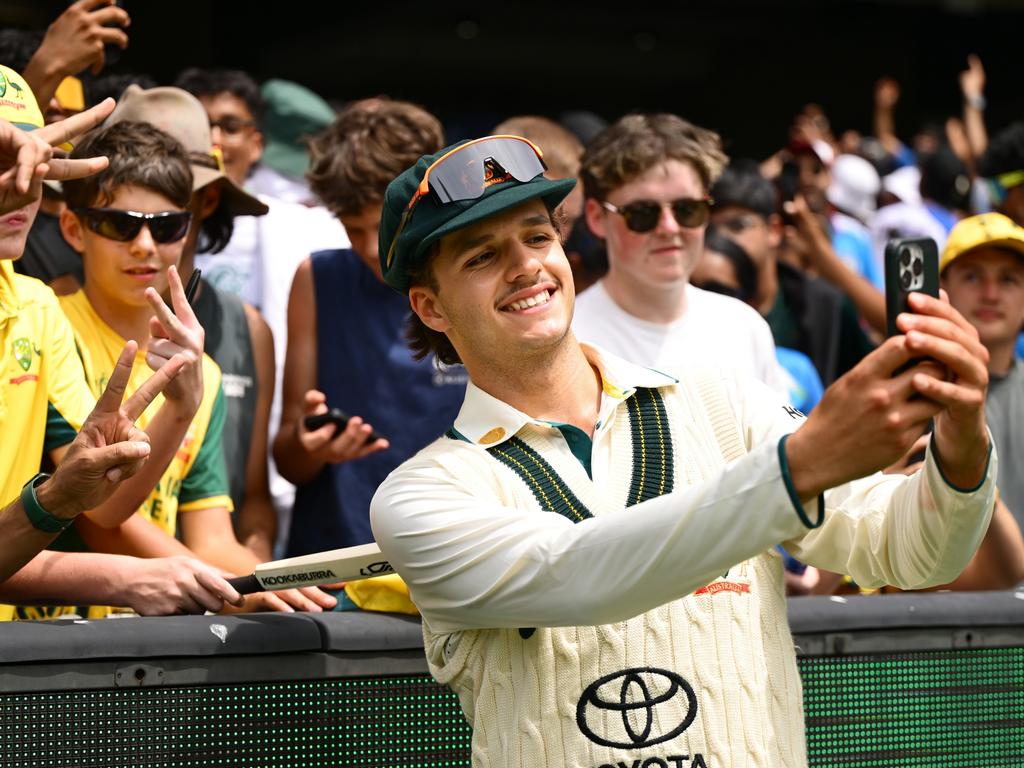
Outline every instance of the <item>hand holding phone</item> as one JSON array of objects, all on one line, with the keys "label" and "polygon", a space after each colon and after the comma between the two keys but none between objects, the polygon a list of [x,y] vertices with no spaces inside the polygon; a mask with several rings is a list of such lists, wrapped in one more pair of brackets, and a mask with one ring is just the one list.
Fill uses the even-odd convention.
[{"label": "hand holding phone", "polygon": [[910,311],[908,304],[908,295],[913,292],[922,292],[939,299],[938,247],[932,238],[902,238],[888,241],[885,251],[885,277],[886,287],[887,333],[890,337],[901,333],[896,324],[896,320],[899,314]]},{"label": "hand holding phone", "polygon": [[[304,419],[304,426],[307,431],[313,431],[319,429],[327,424],[333,424],[335,427],[334,437],[340,435],[347,427],[350,417],[347,413],[338,408],[332,408],[327,411],[319,414],[308,415]],[[386,438],[375,431],[372,431],[366,440],[366,444],[372,443]]]}]

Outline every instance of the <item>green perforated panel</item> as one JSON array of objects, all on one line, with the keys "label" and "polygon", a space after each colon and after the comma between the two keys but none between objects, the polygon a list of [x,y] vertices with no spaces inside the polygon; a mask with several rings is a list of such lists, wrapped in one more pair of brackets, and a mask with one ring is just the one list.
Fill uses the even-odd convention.
[{"label": "green perforated panel", "polygon": [[465,767],[468,763],[470,731],[453,694],[423,676],[396,677],[190,687],[101,690],[0,696],[0,766],[40,766],[147,766],[173,768],[224,766],[247,768],[354,766]]},{"label": "green perforated panel", "polygon": [[810,764],[819,768],[993,768],[997,766],[1024,766],[1024,648],[1009,648],[841,657],[809,657],[798,660],[804,684],[805,713]]},{"label": "green perforated panel", "polygon": [[[210,766],[314,768],[331,766],[467,768],[471,735],[454,695],[422,674],[401,676],[183,687],[132,688],[0,695],[0,766],[40,767],[45,766],[203,768]],[[1024,765],[1024,648],[1010,648],[833,657],[804,657],[799,660],[804,686],[809,758],[813,768],[989,768]]]}]

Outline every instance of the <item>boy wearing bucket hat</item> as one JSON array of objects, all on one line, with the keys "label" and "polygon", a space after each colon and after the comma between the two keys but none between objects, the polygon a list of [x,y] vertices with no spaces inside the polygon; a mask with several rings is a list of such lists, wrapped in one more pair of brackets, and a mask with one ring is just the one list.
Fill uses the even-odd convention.
[{"label": "boy wearing bucket hat", "polygon": [[1024,364],[1015,354],[1015,345],[1019,334],[1024,327],[1024,229],[1001,213],[988,213],[962,219],[951,231],[940,261],[941,281],[951,303],[975,328],[989,355],[988,369],[990,382],[986,402],[986,415],[1000,459],[999,487],[1001,499],[1013,513],[1019,525],[1024,529],[1024,475],[1018,470],[1024,458],[1024,444],[1021,440],[1020,424],[1024,424]]},{"label": "boy wearing bucket hat", "polygon": [[[855,571],[859,582],[922,585],[948,582],[965,565],[987,526],[994,498],[994,467],[983,414],[984,354],[961,317],[942,301],[919,300],[901,326],[910,333],[890,339],[832,387],[807,419],[758,384],[689,371],[679,379],[625,362],[572,336],[573,285],[551,213],[574,183],[545,179],[539,151],[518,137],[489,137],[426,156],[391,183],[385,198],[379,250],[384,280],[407,296],[421,327],[410,332],[415,347],[464,364],[471,379],[461,412],[448,433],[390,474],[373,499],[371,518],[377,542],[405,581],[423,616],[425,647],[432,674],[455,689],[473,726],[473,764],[479,766],[593,765],[806,766],[799,676],[785,618],[780,556],[771,549],[779,542],[806,563]],[[909,478],[875,473],[903,453],[933,416],[937,430],[923,470]],[[956,372],[958,382],[948,383],[934,365],[891,376],[906,360],[928,354]]]},{"label": "boy wearing bucket hat", "polygon": [[[105,602],[131,606],[139,612],[152,614],[221,609],[225,600],[240,601],[239,596],[216,571],[192,558],[175,557],[150,560],[97,554],[38,552],[85,509],[114,508],[132,512],[148,471],[160,463],[158,444],[150,448],[148,435],[135,428],[132,418],[179,372],[185,357],[176,355],[122,407],[115,388],[127,377],[134,351],[131,343],[122,353],[110,387],[95,407],[74,344],[72,331],[52,292],[38,281],[14,274],[11,263],[19,258],[41,196],[42,178],[71,179],[95,173],[108,165],[105,158],[69,160],[52,158],[52,148],[93,127],[114,108],[111,100],[66,121],[45,126],[31,90],[18,73],[0,65],[0,279],[0,348],[10,351],[4,360],[0,399],[0,431],[9,437],[1,445],[0,499],[18,499],[0,511],[0,524],[5,542],[0,565],[0,601],[29,602],[59,594],[75,602]],[[35,475],[44,452],[58,465],[52,476]],[[13,608],[0,606],[0,619],[12,618]]]}]

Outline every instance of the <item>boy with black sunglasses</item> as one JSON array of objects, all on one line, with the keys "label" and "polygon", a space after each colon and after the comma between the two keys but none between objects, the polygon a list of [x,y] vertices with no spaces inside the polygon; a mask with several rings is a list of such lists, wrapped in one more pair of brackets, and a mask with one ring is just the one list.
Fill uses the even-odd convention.
[{"label": "boy with black sunglasses", "polygon": [[776,361],[770,329],[756,311],[737,300],[705,291],[689,284],[690,273],[703,252],[703,239],[712,200],[707,192],[726,162],[717,135],[670,114],[626,115],[592,140],[581,161],[586,220],[592,232],[606,242],[609,266],[607,275],[578,298],[573,327],[580,340],[596,342],[636,363],[676,374],[695,365],[732,368],[759,379],[784,395],[788,390],[786,378]]},{"label": "boy with black sunglasses", "polygon": [[[947,582],[964,566],[986,529],[995,497],[995,467],[984,419],[985,353],[963,317],[944,302],[917,294],[900,330],[830,390],[806,419],[756,380],[692,374],[676,377],[629,363],[572,335],[573,283],[552,214],[575,182],[544,179],[541,158],[500,151],[496,137],[423,157],[390,184],[383,203],[379,250],[383,280],[406,296],[423,330],[413,341],[448,362],[462,362],[471,378],[460,413],[447,433],[391,473],[372,499],[371,522],[379,546],[406,583],[423,619],[425,649],[431,673],[456,691],[473,728],[472,765],[497,767],[637,765],[807,767],[800,680],[786,617],[778,543],[813,565],[852,567],[858,583],[918,586]],[[904,453],[933,416],[936,428],[924,467],[912,477],[876,473]],[[893,370],[921,354],[942,362],[921,364],[894,377]],[[692,188],[670,190],[664,202],[700,193]]]},{"label": "boy with black sunglasses", "polygon": [[[138,340],[142,360],[163,357],[173,341],[188,348],[199,362],[164,391],[167,403],[186,400],[192,412],[174,455],[139,510],[126,521],[94,516],[58,542],[58,546],[132,552],[152,557],[188,553],[228,572],[245,573],[260,559],[236,540],[230,518],[231,503],[221,442],[225,411],[220,368],[203,350],[204,332],[186,300],[177,269],[191,221],[192,173],[187,152],[176,140],[147,123],[121,121],[87,136],[74,153],[98,153],[109,157],[109,168],[94,177],[65,183],[64,192],[69,208],[60,218],[64,237],[82,256],[86,280],[83,289],[61,299],[62,308],[70,319],[89,385],[98,394],[125,338]],[[281,598],[259,598],[249,607],[288,609],[289,602],[305,602],[293,591]],[[150,408],[138,419],[141,428],[166,416],[165,409]],[[32,614],[57,615],[75,610],[71,607],[31,610]],[[89,616],[105,616],[111,609],[97,605],[89,608]],[[137,372],[129,381],[129,393],[140,383]],[[173,308],[168,308],[160,295],[170,293]],[[179,527],[184,546],[174,538]]]}]

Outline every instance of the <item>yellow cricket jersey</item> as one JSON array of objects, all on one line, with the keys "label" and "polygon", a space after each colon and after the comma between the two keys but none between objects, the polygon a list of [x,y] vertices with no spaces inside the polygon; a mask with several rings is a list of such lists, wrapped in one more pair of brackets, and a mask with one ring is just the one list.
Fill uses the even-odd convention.
[{"label": "yellow cricket jersey", "polygon": [[[10,260],[1,260],[0,266],[0,418],[0,506],[16,500],[24,483],[39,471],[44,453],[70,443],[93,407],[94,399],[87,385],[81,361],[76,351],[72,330],[51,289],[38,280],[15,273]],[[7,606],[0,606],[0,620],[11,618],[12,610]]]},{"label": "yellow cricket jersey", "polygon": [[[178,513],[220,507],[232,510],[222,446],[222,435],[225,413],[220,369],[210,356],[203,354],[204,395],[202,401],[178,451],[160,480],[138,512],[157,524],[170,535],[175,535]],[[72,326],[88,385],[95,398],[102,392],[126,342],[97,315],[83,291],[60,298],[60,304]],[[25,619],[48,618],[75,612],[81,613],[81,609],[71,606],[37,607],[19,607],[18,616]],[[145,352],[140,347],[126,392],[127,398],[153,374],[145,361]],[[54,543],[54,548],[65,550],[80,550],[86,547],[71,527]],[[158,395],[136,422],[143,431],[164,403],[164,396]],[[88,611],[90,618],[108,615],[110,608],[93,606]]]}]

